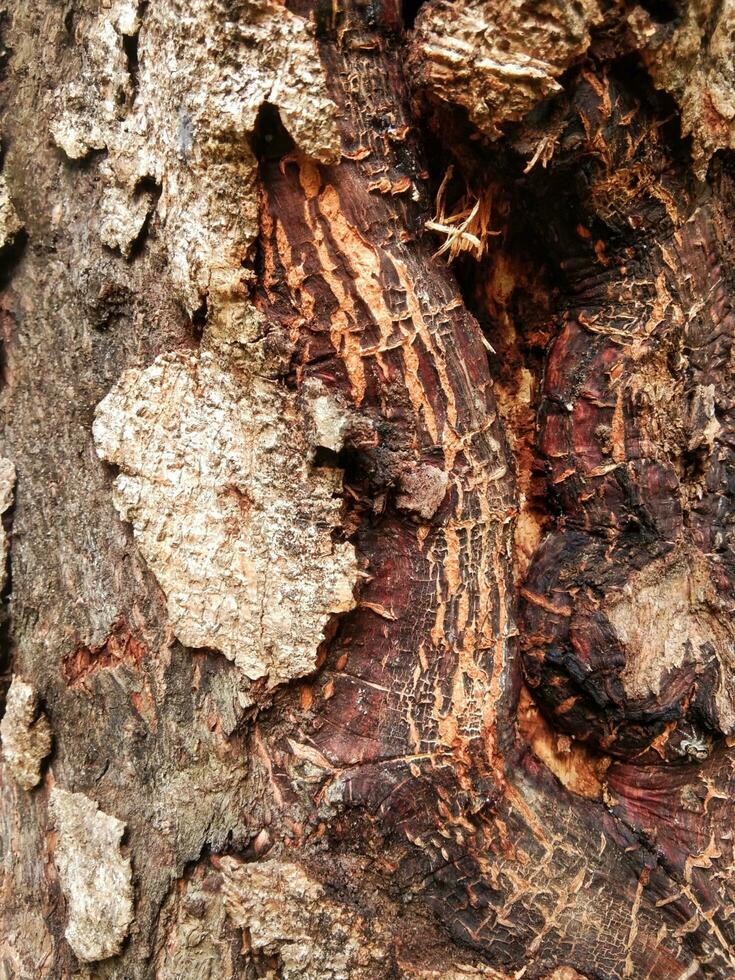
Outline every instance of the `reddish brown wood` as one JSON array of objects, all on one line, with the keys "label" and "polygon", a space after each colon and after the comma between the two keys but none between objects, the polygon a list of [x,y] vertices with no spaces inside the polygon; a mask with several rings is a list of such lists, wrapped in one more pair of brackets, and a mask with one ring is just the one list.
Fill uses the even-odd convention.
[{"label": "reddish brown wood", "polygon": [[[682,162],[656,132],[657,116],[603,71],[582,78],[570,98],[560,151],[551,171],[525,178],[520,195],[562,279],[558,333],[547,358],[539,417],[537,482],[555,518],[523,585],[522,641],[526,678],[553,727],[541,737],[555,756],[554,729],[629,761],[665,732],[668,747],[613,767],[595,791],[575,793],[559,784],[514,727],[519,681],[515,655],[515,597],[509,557],[515,508],[512,461],[499,421],[480,331],[420,227],[427,205],[426,171],[408,114],[395,38],[351,23],[323,33],[323,54],[341,106],[346,159],[336,168],[317,170],[291,152],[263,162],[263,307],[271,320],[298,337],[292,382],[315,376],[349,398],[376,439],[359,438],[340,455],[358,528],[355,539],[367,573],[357,610],[341,621],[300,734],[335,767],[315,799],[342,803],[358,817],[333,823],[333,840],[389,853],[394,887],[417,889],[452,936],[494,964],[530,970],[529,977],[562,962],[589,976],[679,976],[697,959],[717,976],[730,967],[726,880],[716,885],[706,873],[715,802],[730,793],[722,746],[703,770],[681,757],[681,740],[708,719],[715,677],[685,668],[667,679],[661,699],[644,703],[625,698],[620,678],[625,661],[596,599],[671,550],[684,533],[705,554],[728,462],[724,442],[706,492],[685,526],[679,465],[642,441],[639,406],[618,398],[615,381],[630,370],[631,323],[652,323],[640,343],[675,350],[682,326],[657,312],[659,276],[681,308],[715,288],[716,301],[691,323],[692,379],[705,386],[729,349],[729,306],[720,288],[725,211],[717,196],[697,210]],[[394,505],[401,471],[428,463],[447,470],[451,490],[429,523],[404,514]],[[716,788],[698,817],[693,810],[664,845],[675,796],[687,780],[711,780]],[[635,193],[637,181],[654,183],[656,194]]]}]

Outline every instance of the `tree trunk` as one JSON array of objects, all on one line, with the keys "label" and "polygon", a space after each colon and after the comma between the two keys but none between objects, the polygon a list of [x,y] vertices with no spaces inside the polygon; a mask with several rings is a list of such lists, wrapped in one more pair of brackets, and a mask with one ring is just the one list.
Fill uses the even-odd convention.
[{"label": "tree trunk", "polygon": [[715,0],[464,0],[315,2],[296,0],[6,0],[3,9],[1,231],[3,341],[0,554],[8,554],[2,626],[0,976],[127,978],[682,978],[735,976],[731,748],[735,743],[735,384],[733,380],[735,12]]}]

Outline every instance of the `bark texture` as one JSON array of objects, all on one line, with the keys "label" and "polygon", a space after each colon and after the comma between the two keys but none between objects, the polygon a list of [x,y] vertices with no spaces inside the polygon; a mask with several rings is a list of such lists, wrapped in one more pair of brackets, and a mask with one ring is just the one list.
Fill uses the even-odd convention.
[{"label": "bark texture", "polygon": [[456,978],[724,978],[734,975],[732,746],[735,742],[733,272],[733,15],[730,3],[605,0],[428,0],[424,3],[239,0],[7,0],[2,8],[0,236],[2,342],[1,557],[9,551],[3,613],[0,803],[0,976],[27,978]]}]

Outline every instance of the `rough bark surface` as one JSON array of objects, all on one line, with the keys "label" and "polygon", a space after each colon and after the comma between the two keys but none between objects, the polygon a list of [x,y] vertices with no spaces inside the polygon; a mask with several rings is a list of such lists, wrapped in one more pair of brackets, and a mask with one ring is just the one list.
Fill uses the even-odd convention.
[{"label": "rough bark surface", "polygon": [[0,231],[3,418],[0,467],[0,553],[3,581],[0,726],[0,976],[26,978],[456,978],[726,978],[735,974],[733,783],[735,732],[734,345],[733,13],[730,3],[608,0],[429,0],[422,4],[248,0],[8,0],[2,5]]}]

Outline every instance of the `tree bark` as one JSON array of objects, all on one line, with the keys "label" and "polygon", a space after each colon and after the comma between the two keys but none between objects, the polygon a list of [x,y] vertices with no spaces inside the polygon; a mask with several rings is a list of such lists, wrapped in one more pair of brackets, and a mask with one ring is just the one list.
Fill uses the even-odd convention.
[{"label": "tree bark", "polygon": [[729,3],[451,0],[312,3],[305,0],[6,0],[3,15],[0,229],[3,343],[0,555],[8,554],[2,617],[0,967],[2,977],[189,978],[723,978],[733,975],[732,746],[735,740],[733,306],[735,19]]}]

